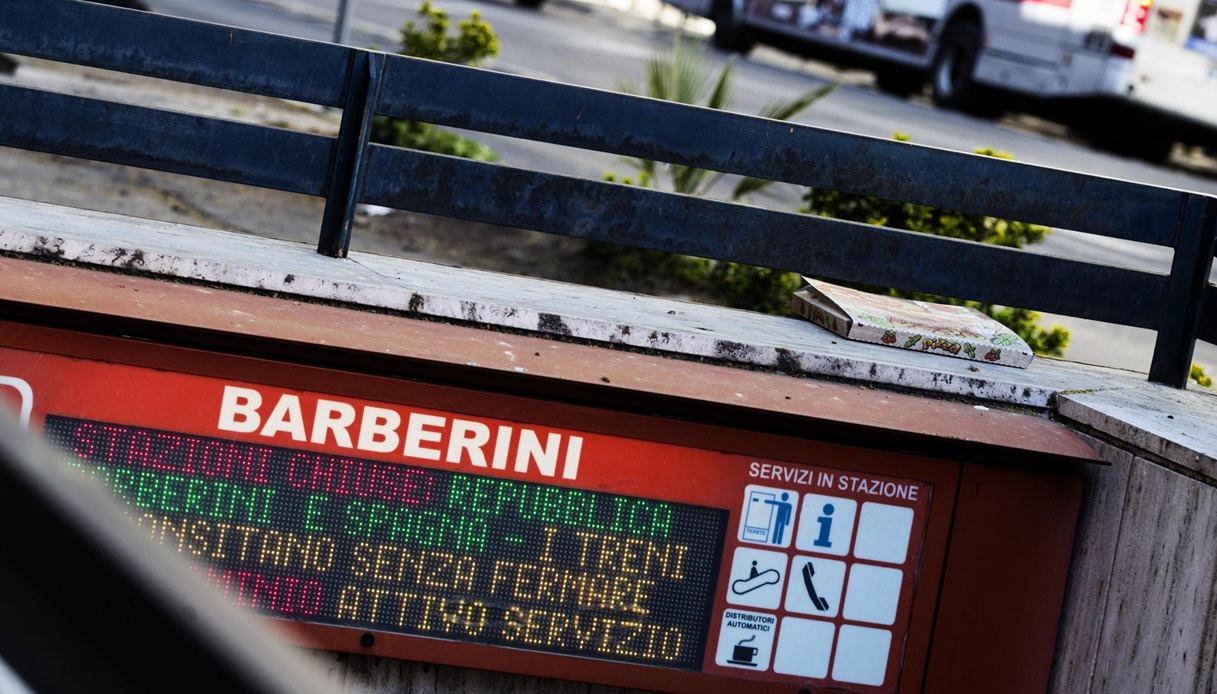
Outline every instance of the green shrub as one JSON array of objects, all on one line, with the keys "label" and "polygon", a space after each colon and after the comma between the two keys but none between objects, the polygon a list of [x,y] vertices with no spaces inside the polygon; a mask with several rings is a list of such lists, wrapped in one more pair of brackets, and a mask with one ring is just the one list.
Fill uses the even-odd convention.
[{"label": "green shrub", "polygon": [[461,21],[455,36],[447,34],[451,23],[446,11],[432,6],[429,0],[424,0],[417,13],[423,24],[421,28],[412,20],[406,22],[400,31],[402,48],[398,53],[402,55],[464,65],[476,66],[499,53],[500,45],[496,34],[490,24],[482,19],[478,11],[472,11],[469,18]]},{"label": "green shrub", "polygon": [[[586,252],[602,269],[602,281],[647,289],[659,287],[682,290],[731,307],[776,314],[789,314],[790,295],[803,284],[797,273],[603,244],[592,244]],[[809,189],[803,197],[805,213],[1015,248],[1041,241],[1050,230],[1042,226],[981,215],[974,215],[832,190]],[[1038,355],[1062,356],[1068,344],[1069,331],[1057,324],[1045,329],[1038,325],[1039,314],[1033,311],[879,287],[860,287],[902,298],[972,306],[1018,333]],[[710,80],[696,75],[699,63],[682,57],[678,50],[669,58],[653,58],[648,65],[648,96],[698,104],[705,95]],[[686,167],[669,167],[671,191],[704,196],[716,179],[706,179],[707,172]],[[631,160],[639,179],[606,174],[606,180],[657,188],[660,168],[654,161]],[[705,104],[712,108],[726,104],[731,63],[726,64]],[[762,189],[769,182],[745,177],[733,191],[733,199]],[[1009,153],[980,148],[976,154],[1011,159]],[[808,95],[795,102],[806,102],[799,110],[824,95]],[[907,134],[895,133],[895,140],[909,141]]]},{"label": "green shrub", "polygon": [[[449,35],[450,21],[447,12],[433,6],[425,0],[417,12],[421,25],[410,19],[400,30],[402,46],[398,53],[402,55],[465,65],[475,66],[499,53],[499,41],[491,25],[482,19],[475,9],[468,19],[460,21],[456,35]],[[375,116],[370,137],[374,142],[442,154],[486,161],[494,161],[498,158],[494,151],[486,145],[425,123],[381,116]]]},{"label": "green shrub", "polygon": [[370,137],[373,142],[440,154],[485,161],[497,161],[498,157],[494,150],[482,143],[436,127],[427,123],[383,116],[375,116]]},{"label": "green shrub", "polygon": [[1207,388],[1211,388],[1213,384],[1212,378],[1208,376],[1205,369],[1202,365],[1193,362],[1190,369],[1189,377],[1199,385]]},{"label": "green shrub", "polygon": [[795,273],[736,263],[724,262],[715,264],[710,273],[708,280],[718,300],[725,305],[737,308],[779,315],[784,315],[790,312],[791,295],[804,284],[801,278]]},{"label": "green shrub", "polygon": [[[618,90],[624,93],[720,110],[730,108],[734,59],[728,60],[716,76],[712,76],[705,54],[699,50],[686,50],[678,33],[671,51],[652,54],[645,66],[645,90],[628,80],[618,80]],[[637,171],[637,180],[606,173],[606,180],[615,181],[690,195],[706,195],[724,174],[700,168],[668,164],[645,159],[625,159],[626,163]],[[777,101],[764,107],[759,116],[775,120],[789,120],[833,91],[839,85],[829,84],[808,91],[794,99]],[[739,176],[730,198],[737,200],[761,191],[774,183],[770,180]]]},{"label": "green shrub", "polygon": [[[787,312],[790,293],[799,287],[799,278],[793,274],[729,262],[716,262],[694,257],[592,242],[584,253],[599,269],[598,283],[695,295],[703,299],[738,308],[774,313]],[[624,93],[717,109],[730,108],[734,60],[727,61],[716,75],[712,75],[704,52],[684,49],[679,34],[671,51],[652,55],[645,65],[645,89],[623,79],[617,88]],[[604,180],[689,195],[706,196],[725,174],[700,168],[669,164],[643,159],[626,159],[626,163],[636,171],[633,177],[607,173]],[[775,120],[789,120],[833,91],[838,85],[828,84],[808,91],[793,100],[780,100],[765,107],[758,115]],[[773,181],[752,177],[739,177],[731,191],[731,199],[738,200],[764,191]]]}]

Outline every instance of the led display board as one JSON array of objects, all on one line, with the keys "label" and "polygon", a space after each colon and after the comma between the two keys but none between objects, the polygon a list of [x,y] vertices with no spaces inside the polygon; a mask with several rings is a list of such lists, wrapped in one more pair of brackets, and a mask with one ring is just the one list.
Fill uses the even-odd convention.
[{"label": "led display board", "polygon": [[242,604],[295,619],[686,669],[700,669],[726,512],[715,509],[490,477],[48,415],[43,428],[48,439],[77,456],[82,472],[102,481],[129,504],[150,535],[200,562],[206,580]]},{"label": "led display board", "polygon": [[[931,460],[807,440],[764,438],[723,429],[452,388],[203,353],[182,356],[168,347],[144,346],[141,350],[162,368],[0,346],[0,406],[21,414],[73,460],[74,469],[112,489],[148,537],[192,562],[198,575],[235,603],[291,624],[307,643],[400,657],[633,686],[693,690],[728,683],[885,693],[916,682],[924,663],[937,586],[924,580],[932,517],[940,528],[930,575],[940,568],[950,508],[933,509],[936,485],[953,485],[953,467]],[[765,455],[748,452],[763,442]]]}]

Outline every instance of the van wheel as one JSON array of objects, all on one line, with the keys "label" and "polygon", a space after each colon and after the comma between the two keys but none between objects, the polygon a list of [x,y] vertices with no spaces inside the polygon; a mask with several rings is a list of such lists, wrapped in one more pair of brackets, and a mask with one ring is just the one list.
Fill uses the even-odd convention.
[{"label": "van wheel", "polygon": [[714,45],[723,50],[738,52],[742,54],[748,53],[755,43],[743,23],[742,11],[737,13],[734,0],[715,0],[710,19],[716,24],[712,40]]},{"label": "van wheel", "polygon": [[981,29],[975,22],[970,20],[960,20],[948,25],[944,31],[931,70],[931,92],[934,102],[941,106],[959,110],[968,110],[978,101],[973,76],[981,45]]},{"label": "van wheel", "polygon": [[545,0],[515,0],[515,4],[520,7],[531,9],[539,9],[544,4]]},{"label": "van wheel", "polygon": [[1081,129],[1081,133],[1095,148],[1121,156],[1138,159],[1151,163],[1162,164],[1169,160],[1174,148],[1175,139],[1166,133],[1154,133],[1146,129],[1120,128],[1114,124],[1126,122],[1117,118],[1114,122],[1095,127]]},{"label": "van wheel", "polygon": [[883,68],[875,71],[875,80],[877,88],[882,92],[901,97],[906,97],[918,94],[923,90],[926,81],[924,73],[902,68]]}]

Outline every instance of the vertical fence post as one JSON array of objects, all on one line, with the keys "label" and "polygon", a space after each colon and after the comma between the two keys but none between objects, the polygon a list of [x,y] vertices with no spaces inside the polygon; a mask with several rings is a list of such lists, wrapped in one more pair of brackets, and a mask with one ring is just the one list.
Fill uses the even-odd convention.
[{"label": "vertical fence post", "polygon": [[349,38],[349,30],[353,7],[355,0],[339,0],[337,13],[333,37],[333,43],[341,45],[347,45]]},{"label": "vertical fence post", "polygon": [[1148,380],[1180,388],[1185,387],[1189,376],[1191,362],[1200,326],[1201,310],[1217,246],[1217,198],[1187,193],[1181,206],[1170,278],[1157,323],[1157,337]]},{"label": "vertical fence post", "polygon": [[339,132],[334,144],[327,195],[317,252],[333,257],[345,257],[348,250],[352,225],[367,164],[367,148],[385,64],[385,54],[352,49],[348,67],[346,94]]}]

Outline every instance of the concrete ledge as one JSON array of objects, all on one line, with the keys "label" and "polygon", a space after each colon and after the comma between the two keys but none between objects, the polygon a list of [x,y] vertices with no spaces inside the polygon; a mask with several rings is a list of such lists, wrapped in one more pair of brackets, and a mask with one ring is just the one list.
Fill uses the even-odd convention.
[{"label": "concrete ledge", "polygon": [[423,262],[358,253],[345,260],[329,259],[301,244],[0,197],[0,250],[96,265],[409,312],[421,315],[559,335],[779,369],[793,373],[821,375],[1037,407],[1047,407],[1056,391],[1140,386],[1144,377],[1129,372],[1041,358],[1026,370],[903,351],[846,340],[806,321],[536,279],[442,266]]},{"label": "concrete ledge", "polygon": [[1214,397],[1149,384],[1142,374],[1039,357],[1028,369],[1017,369],[849,341],[806,321],[535,279],[358,253],[345,260],[323,257],[307,245],[0,197],[0,251],[306,297],[486,325],[777,369],[796,375],[821,376],[1012,405],[1048,409],[1059,406],[1061,415],[1208,476],[1217,477],[1217,435],[1205,426],[1217,416]]},{"label": "concrete ledge", "polygon": [[1217,480],[1217,394],[1147,386],[1137,388],[1081,393],[1061,394],[1057,400],[1057,410],[1062,417],[1116,438],[1132,446]]}]

